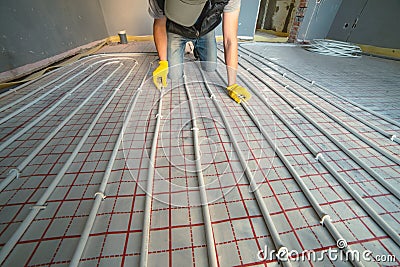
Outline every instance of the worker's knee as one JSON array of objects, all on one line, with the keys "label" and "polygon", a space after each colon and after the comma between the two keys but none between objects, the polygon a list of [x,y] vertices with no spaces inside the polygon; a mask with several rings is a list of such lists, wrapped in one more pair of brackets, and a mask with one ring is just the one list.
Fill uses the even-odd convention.
[{"label": "worker's knee", "polygon": [[216,62],[208,61],[201,61],[201,65],[202,69],[203,70],[207,72],[211,72],[216,71],[217,67],[217,63]]},{"label": "worker's knee", "polygon": [[183,77],[183,64],[175,64],[177,65],[170,66],[168,75],[170,79],[174,81],[178,81],[182,79]]}]

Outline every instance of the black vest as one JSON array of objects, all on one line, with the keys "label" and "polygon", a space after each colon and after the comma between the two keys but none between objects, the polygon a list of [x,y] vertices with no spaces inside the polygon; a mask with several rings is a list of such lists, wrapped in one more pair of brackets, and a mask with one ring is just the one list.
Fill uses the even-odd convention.
[{"label": "black vest", "polygon": [[[198,38],[210,32],[216,28],[220,24],[222,20],[221,16],[223,12],[225,6],[228,4],[229,0],[208,0],[203,9],[201,14],[196,22],[193,26],[186,27],[176,23],[168,19],[167,22],[167,31],[173,33],[180,35],[187,38]],[[164,6],[165,0],[157,0],[159,6],[164,12]]]}]

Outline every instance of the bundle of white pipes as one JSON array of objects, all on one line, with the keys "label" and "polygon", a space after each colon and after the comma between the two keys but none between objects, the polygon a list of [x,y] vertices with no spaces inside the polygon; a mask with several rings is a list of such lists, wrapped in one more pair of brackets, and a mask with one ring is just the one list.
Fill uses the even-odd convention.
[{"label": "bundle of white pipes", "polygon": [[306,50],[317,53],[325,55],[335,56],[342,57],[360,57],[362,53],[361,48],[357,45],[346,42],[332,40],[322,39],[315,39],[311,40],[309,44],[303,46]]}]

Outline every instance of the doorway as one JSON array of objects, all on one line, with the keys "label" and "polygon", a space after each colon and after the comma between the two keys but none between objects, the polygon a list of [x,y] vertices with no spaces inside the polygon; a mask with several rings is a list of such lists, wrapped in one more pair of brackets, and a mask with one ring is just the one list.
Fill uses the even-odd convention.
[{"label": "doorway", "polygon": [[294,19],[295,18],[296,8],[299,4],[300,0],[261,0],[259,12],[257,22],[257,29],[275,32],[275,33],[283,35],[288,35]]}]

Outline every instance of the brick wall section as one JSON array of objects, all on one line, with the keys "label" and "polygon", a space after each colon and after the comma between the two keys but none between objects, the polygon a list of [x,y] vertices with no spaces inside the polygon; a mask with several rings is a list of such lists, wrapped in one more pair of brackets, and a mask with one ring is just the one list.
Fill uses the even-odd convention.
[{"label": "brick wall section", "polygon": [[296,41],[299,28],[303,20],[305,12],[307,8],[307,4],[308,0],[300,0],[299,4],[297,8],[295,17],[290,30],[288,41],[292,43]]}]

